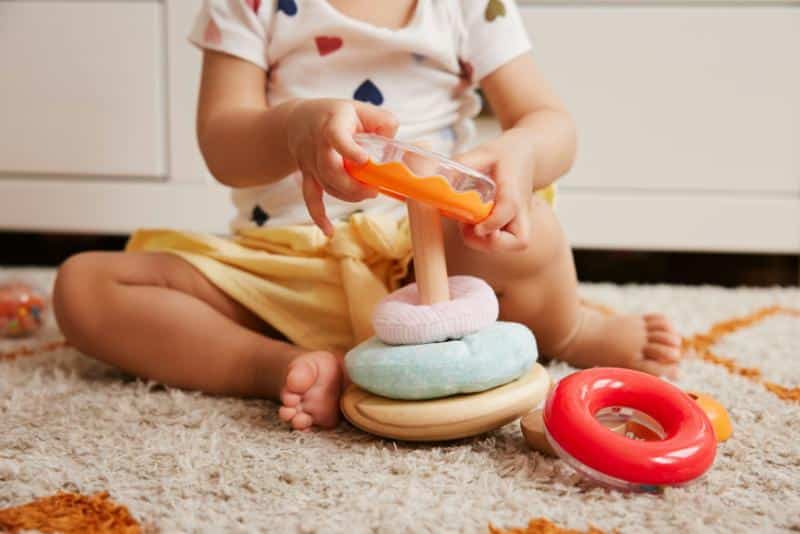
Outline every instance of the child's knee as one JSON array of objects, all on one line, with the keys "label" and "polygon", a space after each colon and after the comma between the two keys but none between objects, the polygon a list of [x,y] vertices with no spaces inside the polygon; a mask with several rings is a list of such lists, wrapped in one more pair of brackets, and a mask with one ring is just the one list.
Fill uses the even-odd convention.
[{"label": "child's knee", "polygon": [[58,269],[55,283],[54,296],[59,295],[66,291],[70,291],[77,288],[84,289],[90,287],[90,281],[100,275],[101,271],[100,267],[103,254],[96,252],[85,252],[69,257]]},{"label": "child's knee", "polygon": [[62,331],[68,338],[83,321],[87,311],[95,307],[93,293],[103,274],[101,267],[102,253],[88,252],[70,257],[59,268],[57,274],[53,292],[53,310],[57,321]]}]

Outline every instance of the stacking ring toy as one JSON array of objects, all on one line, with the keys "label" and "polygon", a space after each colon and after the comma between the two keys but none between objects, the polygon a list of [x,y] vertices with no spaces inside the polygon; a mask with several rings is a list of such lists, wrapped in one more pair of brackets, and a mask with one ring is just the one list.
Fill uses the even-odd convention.
[{"label": "stacking ring toy", "polygon": [[477,223],[489,216],[494,204],[495,184],[491,179],[483,174],[428,150],[374,134],[356,134],[353,139],[369,153],[370,160],[362,166],[346,159],[344,165],[349,174],[360,181],[376,187],[385,194],[404,200],[410,198],[436,208],[449,217],[469,223]]},{"label": "stacking ring toy", "polygon": [[352,177],[407,203],[416,283],[392,294],[380,304],[372,320],[378,339],[370,339],[349,351],[344,360],[353,382],[340,398],[341,411],[354,426],[379,436],[410,441],[437,441],[477,435],[503,425],[536,407],[547,393],[551,381],[545,369],[534,362],[537,356],[535,339],[527,327],[498,322],[498,301],[489,284],[471,277],[448,278],[441,215],[474,224],[488,217],[494,205],[495,185],[488,177],[431,151],[371,134],[355,135],[355,139],[370,156],[364,165],[345,160],[345,168]]},{"label": "stacking ring toy", "polygon": [[[545,403],[544,418],[547,439],[557,454],[579,472],[602,485],[626,490],[653,491],[662,486],[682,485],[699,477],[711,467],[716,453],[716,441],[711,423],[703,411],[686,393],[668,383],[650,375],[633,370],[612,368],[595,368],[572,374],[558,383]],[[609,431],[594,417],[598,412],[611,407],[626,407],[646,414],[660,426],[657,432],[663,439],[652,441],[633,440]]]},{"label": "stacking ring toy", "polygon": [[373,314],[372,323],[377,337],[385,343],[406,345],[431,343],[460,338],[479,331],[491,325],[498,319],[499,307],[497,298],[492,288],[483,280],[470,276],[453,276],[448,279],[449,292],[451,300],[444,301],[429,305],[422,305],[417,284],[410,284],[390,294],[377,305]]}]

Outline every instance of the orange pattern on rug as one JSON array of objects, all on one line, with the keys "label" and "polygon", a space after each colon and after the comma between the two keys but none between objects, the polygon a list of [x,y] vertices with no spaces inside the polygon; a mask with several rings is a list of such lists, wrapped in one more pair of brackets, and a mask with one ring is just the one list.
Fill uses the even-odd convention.
[{"label": "orange pattern on rug", "polygon": [[529,521],[527,527],[521,528],[514,528],[506,530],[499,529],[489,524],[489,534],[604,534],[604,532],[594,527],[590,527],[585,531],[570,529],[566,529],[559,526],[544,518],[537,518]]},{"label": "orange pattern on rug", "polygon": [[716,354],[710,349],[725,336],[745,328],[751,327],[772,316],[783,315],[800,318],[800,310],[796,309],[777,306],[771,306],[756,311],[748,315],[720,322],[712,326],[710,330],[704,333],[696,334],[683,340],[683,350],[688,351],[693,351],[697,356],[706,361],[726,368],[730,373],[740,375],[762,385],[769,391],[783,400],[789,401],[800,402],[800,387],[788,387],[765,380],[760,369],[753,367],[744,367],[737,364],[733,359]]},{"label": "orange pattern on rug", "polygon": [[64,339],[45,343],[37,346],[22,346],[16,349],[5,352],[0,352],[0,361],[9,360],[13,360],[20,357],[29,356],[50,352],[68,346],[68,343]]},{"label": "orange pattern on rug", "polygon": [[[683,338],[682,347],[684,352],[693,352],[698,357],[708,362],[725,368],[732,374],[737,374],[760,384],[766,389],[781,399],[787,401],[800,402],[800,386],[788,387],[763,379],[761,369],[741,366],[732,358],[721,356],[713,352],[711,348],[725,336],[745,328],[751,327],[768,318],[777,315],[785,315],[800,318],[800,309],[789,308],[778,306],[770,306],[758,310],[748,315],[719,322],[715,324],[706,332]],[[582,299],[581,305],[607,315],[612,315],[616,312],[611,308],[602,304]]]},{"label": "orange pattern on rug", "polygon": [[[0,530],[7,530],[13,533],[25,530],[36,530],[46,533],[73,533],[104,534],[108,533],[141,534],[141,527],[125,507],[114,503],[106,491],[92,496],[64,493],[42,498],[21,506],[0,510]],[[800,318],[800,309],[773,306],[760,309],[748,315],[715,323],[708,331],[683,338],[683,351],[691,352],[705,361],[722,367],[732,374],[737,374],[762,385],[767,390],[783,400],[800,402],[800,387],[788,387],[765,380],[759,368],[740,366],[734,359],[717,354],[711,350],[724,336],[755,325],[771,316],[784,315]],[[602,530],[592,527],[585,531],[563,528],[544,518],[531,519],[525,528],[500,529],[489,524],[489,534],[603,534]],[[66,341],[58,340],[32,347],[25,346],[0,354],[0,361],[50,352],[68,346]],[[586,301],[582,301],[583,305],[605,314],[613,314],[614,310],[601,304]]]},{"label": "orange pattern on rug", "polygon": [[13,533],[30,530],[35,530],[45,533],[74,534],[141,534],[139,523],[133,518],[126,507],[117,504],[111,500],[107,491],[90,496],[71,493],[60,493],[53,496],[42,498],[24,505],[0,510],[0,530]]}]

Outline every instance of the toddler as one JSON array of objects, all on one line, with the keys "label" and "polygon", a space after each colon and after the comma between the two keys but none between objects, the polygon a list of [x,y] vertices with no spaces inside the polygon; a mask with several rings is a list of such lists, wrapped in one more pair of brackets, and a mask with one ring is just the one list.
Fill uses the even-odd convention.
[{"label": "toddler", "polygon": [[[680,336],[662,315],[607,316],[580,305],[571,251],[552,209],[553,183],[571,167],[576,145],[573,121],[537,67],[516,5],[509,0],[206,0],[190,39],[204,51],[197,125],[199,144],[210,171],[221,182],[231,187],[238,213],[229,238],[169,230],[143,230],[134,234],[123,253],[84,253],[69,259],[59,270],[54,297],[56,316],[68,341],[83,352],[137,375],[173,386],[220,394],[262,397],[281,401],[280,417],[299,430],[338,424],[338,399],[345,380],[340,361],[345,351],[371,335],[369,319],[374,303],[404,282],[411,255],[404,205],[353,180],[343,169],[343,157],[362,163],[368,156],[352,137],[362,131],[425,144],[491,176],[497,184],[497,202],[489,218],[477,225],[444,222],[449,273],[478,276],[492,285],[500,299],[500,319],[526,324],[536,335],[542,354],[582,367],[600,365],[629,367],[660,375],[673,375],[680,358]],[[473,149],[473,118],[480,109],[475,87],[481,88],[504,130],[501,136]]]}]

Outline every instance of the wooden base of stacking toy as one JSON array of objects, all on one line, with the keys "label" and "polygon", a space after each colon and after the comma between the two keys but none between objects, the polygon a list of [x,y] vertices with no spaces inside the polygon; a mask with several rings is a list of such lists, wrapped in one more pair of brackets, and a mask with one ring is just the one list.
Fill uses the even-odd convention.
[{"label": "wooden base of stacking toy", "polygon": [[426,401],[408,401],[394,400],[374,395],[354,385],[347,389],[341,399],[341,409],[347,419],[355,426],[367,432],[383,437],[405,441],[441,441],[475,436],[505,425],[536,407],[546,396],[550,387],[550,377],[541,365],[535,364],[525,375],[510,383],[481,393],[461,395]]}]

